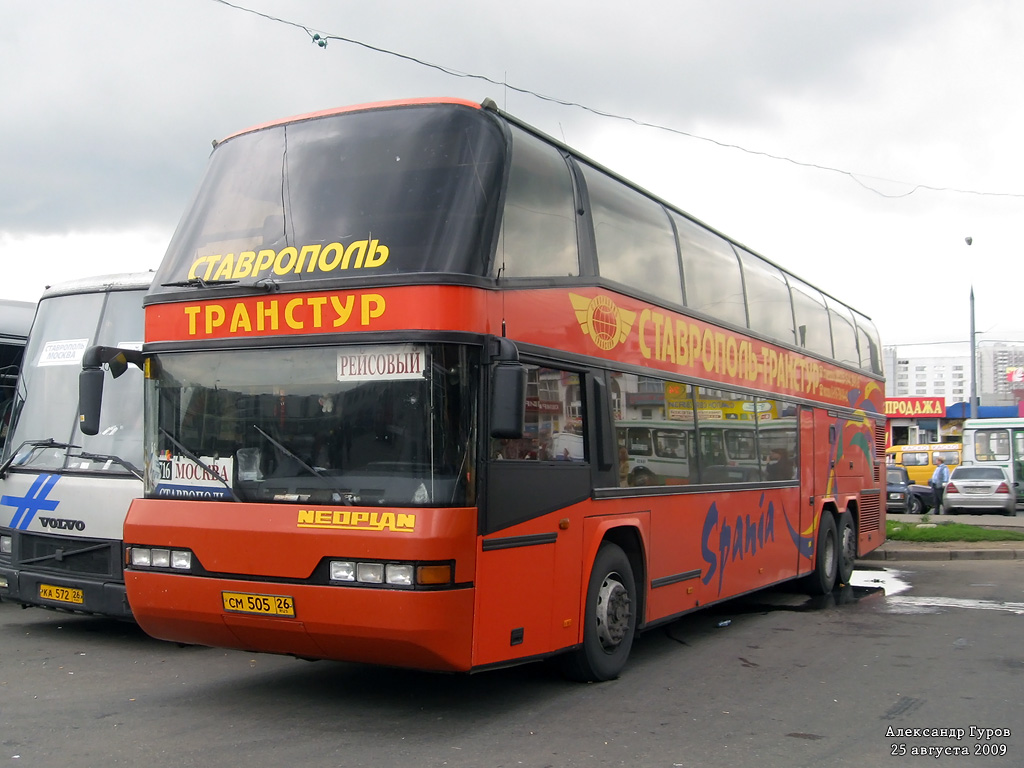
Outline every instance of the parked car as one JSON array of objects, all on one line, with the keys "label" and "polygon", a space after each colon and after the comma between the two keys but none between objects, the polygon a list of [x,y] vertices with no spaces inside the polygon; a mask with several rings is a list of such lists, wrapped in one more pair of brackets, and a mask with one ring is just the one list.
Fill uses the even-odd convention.
[{"label": "parked car", "polygon": [[913,484],[910,480],[907,470],[904,466],[890,465],[887,468],[887,488],[886,509],[887,513],[900,514],[922,514],[934,507],[934,497],[930,487]]},{"label": "parked car", "polygon": [[1016,515],[1016,498],[1015,483],[1011,481],[1004,468],[995,466],[961,466],[953,469],[943,495],[942,508],[943,515],[965,511],[974,512],[1001,511],[1004,515],[1011,516]]}]

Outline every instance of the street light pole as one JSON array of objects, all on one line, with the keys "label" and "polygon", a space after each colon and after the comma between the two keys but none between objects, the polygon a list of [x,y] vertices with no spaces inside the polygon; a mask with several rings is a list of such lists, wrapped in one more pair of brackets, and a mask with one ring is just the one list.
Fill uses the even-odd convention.
[{"label": "street light pole", "polygon": [[[978,418],[977,370],[977,358],[975,324],[975,311],[973,285],[970,290],[970,340],[971,372],[970,407],[970,418],[974,419]],[[968,247],[972,245],[973,238],[969,236],[964,239]]]},{"label": "street light pole", "polygon": [[976,361],[977,357],[975,325],[975,314],[973,286],[971,286],[970,297],[970,340],[971,372],[970,417],[975,420],[978,416],[978,401],[976,371],[977,366]]}]

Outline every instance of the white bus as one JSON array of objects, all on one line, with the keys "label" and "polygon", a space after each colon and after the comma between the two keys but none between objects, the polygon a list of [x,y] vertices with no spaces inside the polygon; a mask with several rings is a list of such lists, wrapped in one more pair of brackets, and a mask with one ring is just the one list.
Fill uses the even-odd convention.
[{"label": "white bus", "polygon": [[616,421],[616,434],[622,462],[628,461],[628,470],[624,470],[621,484],[630,486],[683,485],[697,482],[698,455],[704,482],[751,482],[761,480],[794,480],[794,468],[791,461],[796,443],[796,425],[791,417],[756,423],[752,421],[725,421],[701,422],[696,436],[692,425],[676,421]]},{"label": "white bus", "polygon": [[78,390],[83,354],[94,345],[140,350],[143,339],[143,300],[153,274],[120,274],[68,282],[51,287],[43,294],[30,332],[12,406],[9,436],[0,465],[0,599],[30,605],[127,618],[132,616],[125,594],[121,537],[124,518],[131,500],[141,495],[143,386],[141,372],[133,367],[110,384],[98,435],[86,436],[79,429]]},{"label": "white bus", "polygon": [[962,465],[997,466],[1004,468],[1015,485],[1018,506],[1024,504],[1024,418],[989,418],[985,419],[969,419],[964,422],[963,434]]},{"label": "white bus", "polygon": [[6,438],[9,425],[10,408],[25,345],[36,307],[35,303],[10,300],[0,300],[0,451]]}]

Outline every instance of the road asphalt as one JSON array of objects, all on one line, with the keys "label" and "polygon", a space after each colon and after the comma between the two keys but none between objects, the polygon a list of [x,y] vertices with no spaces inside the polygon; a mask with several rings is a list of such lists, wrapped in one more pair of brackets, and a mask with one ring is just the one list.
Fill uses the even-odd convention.
[{"label": "road asphalt", "polygon": [[[1001,560],[1024,559],[1024,541],[990,542],[958,542],[924,543],[897,541],[887,541],[882,546],[859,559],[867,561],[922,560],[936,561],[947,560]],[[932,524],[954,519],[959,522],[986,528],[1000,528],[1024,531],[1024,510],[1018,509],[1017,516],[1011,517],[993,514],[950,517],[946,516],[930,516],[899,514],[888,514],[887,519],[900,522]]]}]

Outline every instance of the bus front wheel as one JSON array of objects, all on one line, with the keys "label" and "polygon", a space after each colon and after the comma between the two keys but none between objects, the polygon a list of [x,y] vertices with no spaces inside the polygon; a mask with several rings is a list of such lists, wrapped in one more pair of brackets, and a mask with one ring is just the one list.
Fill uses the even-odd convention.
[{"label": "bus front wheel", "polygon": [[623,550],[614,543],[605,542],[600,547],[594,562],[587,590],[583,644],[561,658],[563,674],[571,679],[583,682],[599,682],[617,678],[626,664],[634,637],[637,623],[636,606],[636,587],[631,565]]},{"label": "bus front wheel", "polygon": [[836,525],[833,516],[828,510],[822,512],[818,531],[814,570],[805,579],[805,585],[810,594],[821,595],[828,594],[835,586],[838,568],[839,554]]}]

